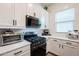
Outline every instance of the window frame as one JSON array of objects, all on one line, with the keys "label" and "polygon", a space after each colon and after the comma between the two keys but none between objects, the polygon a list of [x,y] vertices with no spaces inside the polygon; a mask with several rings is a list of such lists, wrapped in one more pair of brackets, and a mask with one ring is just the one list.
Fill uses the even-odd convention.
[{"label": "window frame", "polygon": [[[56,22],[56,18],[55,18],[55,32],[58,33],[68,33],[66,32],[57,32],[57,24],[60,23],[72,22],[73,22],[73,28],[72,32],[74,29],[75,21],[76,17],[75,19],[76,16],[73,17],[75,18],[72,20],[66,21]],[[55,17],[56,17],[56,14],[57,13],[70,9],[71,9],[73,8],[67,8],[56,12],[54,18]],[[76,10],[75,12],[74,10],[74,15],[77,15],[76,14]],[[75,7],[74,9],[75,10]]]}]

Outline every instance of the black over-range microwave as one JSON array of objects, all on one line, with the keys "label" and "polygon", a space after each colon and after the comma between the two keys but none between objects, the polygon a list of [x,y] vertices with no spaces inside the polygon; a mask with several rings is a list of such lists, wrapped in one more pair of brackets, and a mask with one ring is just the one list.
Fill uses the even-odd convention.
[{"label": "black over-range microwave", "polygon": [[32,16],[26,15],[26,27],[39,28],[41,26],[41,22],[40,22],[39,18],[34,17]]}]

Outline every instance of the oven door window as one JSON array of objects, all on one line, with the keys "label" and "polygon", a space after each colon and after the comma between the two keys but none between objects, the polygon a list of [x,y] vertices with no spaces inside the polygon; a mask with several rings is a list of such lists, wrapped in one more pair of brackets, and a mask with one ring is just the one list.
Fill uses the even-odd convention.
[{"label": "oven door window", "polygon": [[15,35],[17,36],[4,36],[3,39],[3,43],[6,43],[16,41],[21,40],[21,36],[19,35]]}]

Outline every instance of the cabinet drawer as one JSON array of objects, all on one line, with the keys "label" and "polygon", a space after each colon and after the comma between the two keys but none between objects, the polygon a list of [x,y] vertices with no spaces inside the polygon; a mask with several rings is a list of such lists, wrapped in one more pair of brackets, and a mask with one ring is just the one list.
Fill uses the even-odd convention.
[{"label": "cabinet drawer", "polygon": [[24,56],[30,56],[30,53],[25,53],[27,54],[21,55]]},{"label": "cabinet drawer", "polygon": [[72,46],[79,47],[79,43],[70,41],[62,41],[63,44]]},{"label": "cabinet drawer", "polygon": [[22,47],[10,52],[4,54],[3,56],[19,56],[23,53],[28,50],[30,50],[30,46],[29,45],[27,46]]},{"label": "cabinet drawer", "polygon": [[30,56],[30,50],[26,51],[25,52],[20,55],[22,56]]},{"label": "cabinet drawer", "polygon": [[50,38],[49,40],[51,40],[55,42],[60,42],[60,40],[58,39],[52,38],[54,39]]}]

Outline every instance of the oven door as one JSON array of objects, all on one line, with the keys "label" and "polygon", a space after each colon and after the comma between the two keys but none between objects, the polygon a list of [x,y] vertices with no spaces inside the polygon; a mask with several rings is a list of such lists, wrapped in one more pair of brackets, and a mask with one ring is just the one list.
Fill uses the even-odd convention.
[{"label": "oven door", "polygon": [[18,42],[22,41],[21,40],[21,35],[14,35],[10,36],[3,36],[3,45],[10,44]]},{"label": "oven door", "polygon": [[46,56],[46,43],[43,44],[35,48],[33,47],[31,47],[31,56]]}]

